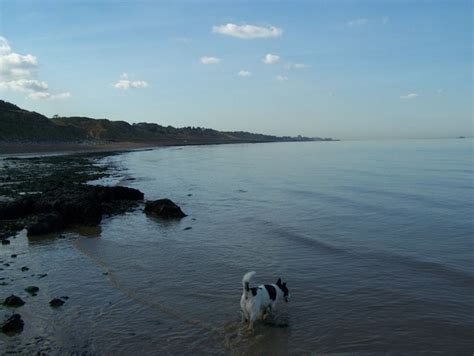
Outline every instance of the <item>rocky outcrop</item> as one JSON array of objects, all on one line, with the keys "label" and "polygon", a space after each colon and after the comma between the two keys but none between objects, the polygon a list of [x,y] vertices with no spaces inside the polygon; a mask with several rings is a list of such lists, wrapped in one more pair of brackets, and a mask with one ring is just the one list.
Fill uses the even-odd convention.
[{"label": "rocky outcrop", "polygon": [[146,201],[144,212],[148,214],[151,214],[158,217],[167,219],[174,218],[182,218],[187,216],[181,209],[179,206],[169,199],[161,199],[153,201]]},{"label": "rocky outcrop", "polygon": [[22,198],[16,201],[0,203],[0,220],[22,219],[28,217],[30,221],[27,225],[28,235],[39,235],[58,231],[75,224],[95,226],[101,222],[103,214],[115,214],[125,211],[143,199],[143,193],[136,189],[118,186],[114,187],[94,186],[83,184],[74,184],[72,185],[48,190],[43,193]]}]

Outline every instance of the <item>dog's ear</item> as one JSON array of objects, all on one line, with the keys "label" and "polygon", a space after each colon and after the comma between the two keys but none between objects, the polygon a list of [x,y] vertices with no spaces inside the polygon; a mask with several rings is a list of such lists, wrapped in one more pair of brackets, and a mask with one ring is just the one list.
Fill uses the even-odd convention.
[{"label": "dog's ear", "polygon": [[279,285],[281,285],[281,278],[279,278],[276,284]]}]

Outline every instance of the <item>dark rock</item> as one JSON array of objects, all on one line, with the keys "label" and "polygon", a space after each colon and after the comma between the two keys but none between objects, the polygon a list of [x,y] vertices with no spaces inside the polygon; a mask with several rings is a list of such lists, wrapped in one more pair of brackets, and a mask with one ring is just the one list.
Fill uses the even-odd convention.
[{"label": "dark rock", "polygon": [[36,295],[36,294],[39,290],[40,289],[36,286],[29,286],[25,288],[25,291],[30,294],[32,295]]},{"label": "dark rock", "polygon": [[1,241],[2,245],[9,245],[10,243],[11,242],[7,239],[2,239]]},{"label": "dark rock", "polygon": [[11,258],[16,258],[17,256],[17,254],[13,254],[12,253]]},{"label": "dark rock", "polygon": [[153,201],[147,201],[145,204],[145,210],[144,208],[145,213],[152,214],[162,218],[181,218],[187,216],[181,209],[181,208],[169,199],[160,199]]},{"label": "dark rock", "polygon": [[55,308],[61,306],[65,303],[64,301],[58,298],[53,298],[55,299],[52,299],[49,303],[51,307]]},{"label": "dark rock", "polygon": [[65,235],[61,234],[57,237],[60,239],[64,239],[67,237]]},{"label": "dark rock", "polygon": [[191,197],[193,195],[190,193],[186,195],[189,197]]},{"label": "dark rock", "polygon": [[97,186],[93,188],[95,188],[95,192],[100,200],[104,202],[107,202],[119,200],[143,200],[144,194],[140,191],[136,189],[121,186],[107,187]]},{"label": "dark rock", "polygon": [[41,279],[47,276],[47,275],[45,272],[44,274],[40,274],[38,275],[38,279]]},{"label": "dark rock", "polygon": [[16,219],[25,217],[30,214],[34,211],[34,207],[33,200],[29,197],[25,197],[19,200],[11,202],[6,202],[0,203],[0,220]]},{"label": "dark rock", "polygon": [[28,267],[24,266],[21,268],[22,273],[23,272],[27,271],[30,269]]},{"label": "dark rock", "polygon": [[193,228],[191,227],[187,227],[183,229],[183,231],[190,230]]},{"label": "dark rock", "polygon": [[25,303],[20,297],[13,295],[11,295],[5,299],[3,303],[4,306],[11,307],[19,307],[25,304]]},{"label": "dark rock", "polygon": [[7,267],[11,266],[10,265],[9,263],[4,263],[3,265]]},{"label": "dark rock", "polygon": [[13,315],[3,322],[1,328],[2,332],[6,334],[12,334],[17,333],[22,331],[24,326],[24,323],[19,314],[13,314]]},{"label": "dark rock", "polygon": [[27,231],[29,236],[34,235],[40,235],[58,231],[64,228],[65,224],[63,219],[61,215],[57,213],[49,213],[51,214],[44,215],[37,217],[36,221],[28,226]]},{"label": "dark rock", "polygon": [[141,191],[131,188],[118,186],[114,187],[106,187],[81,184],[71,184],[66,182],[62,184],[57,184],[55,188],[47,190],[42,193],[21,198],[17,201],[0,203],[0,220],[25,218],[31,215],[36,216],[34,222],[27,227],[29,236],[55,232],[75,224],[95,226],[101,222],[104,211],[104,206],[107,205],[107,211],[118,214],[131,206],[125,202],[136,202],[142,200],[144,196]]}]

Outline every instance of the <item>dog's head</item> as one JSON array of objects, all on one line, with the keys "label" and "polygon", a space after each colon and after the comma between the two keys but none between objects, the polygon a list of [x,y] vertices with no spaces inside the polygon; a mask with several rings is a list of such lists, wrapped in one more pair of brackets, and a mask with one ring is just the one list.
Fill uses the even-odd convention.
[{"label": "dog's head", "polygon": [[289,296],[289,289],[287,287],[286,282],[284,283],[283,284],[280,278],[279,278],[276,284],[279,287],[283,293],[284,298],[285,302],[288,302]]}]

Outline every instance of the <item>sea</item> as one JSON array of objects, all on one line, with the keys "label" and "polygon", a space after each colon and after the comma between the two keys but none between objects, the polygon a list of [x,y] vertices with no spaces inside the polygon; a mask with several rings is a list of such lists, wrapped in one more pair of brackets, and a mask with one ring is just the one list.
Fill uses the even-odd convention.
[{"label": "sea", "polygon": [[[28,321],[22,334],[14,337],[0,336],[0,346],[5,352],[96,355],[239,355],[422,354],[473,355],[474,348],[474,140],[467,139],[446,139],[273,143],[173,147],[131,152],[106,157],[100,164],[112,164],[119,168],[113,177],[94,183],[129,186],[143,191],[147,200],[170,198],[189,216],[179,220],[164,221],[144,214],[141,207],[124,215],[106,218],[98,228],[78,228],[65,233],[66,238],[28,238],[23,230],[10,246],[1,247],[2,262],[9,262],[8,248],[15,249],[33,271],[48,271],[38,296],[22,307],[22,314]],[[242,321],[239,304],[242,291],[242,276],[249,271],[257,271],[251,285],[275,283],[280,277],[290,289],[289,302],[280,301],[271,317],[257,323],[251,332]],[[56,310],[40,306],[47,298],[63,294],[69,297],[65,305]],[[6,295],[20,284],[32,283],[25,277],[25,282],[0,287]]]}]

